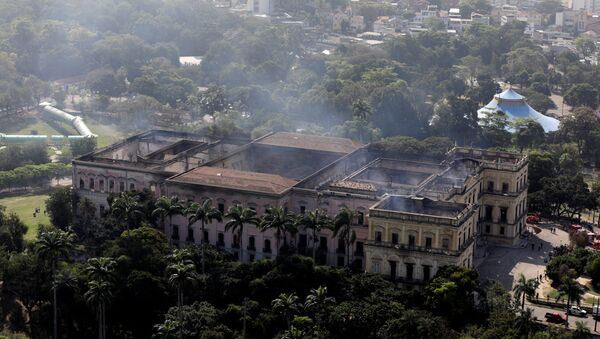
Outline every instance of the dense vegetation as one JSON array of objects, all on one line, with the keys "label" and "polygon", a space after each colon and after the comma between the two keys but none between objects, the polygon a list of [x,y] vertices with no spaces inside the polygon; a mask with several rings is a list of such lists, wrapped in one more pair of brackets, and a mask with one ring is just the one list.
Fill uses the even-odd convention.
[{"label": "dense vegetation", "polygon": [[[3,282],[2,309],[5,330],[24,332],[36,338],[50,337],[52,332],[53,306],[58,308],[57,330],[62,338],[116,337],[120,338],[235,338],[243,335],[247,338],[460,338],[510,338],[559,336],[566,339],[570,334],[552,326],[545,331],[535,323],[530,312],[519,309],[521,293],[517,293],[515,302],[498,283],[481,284],[476,270],[446,266],[421,290],[402,289],[378,274],[355,273],[350,267],[335,268],[316,265],[310,256],[300,256],[283,235],[293,231],[294,227],[314,227],[311,211],[300,221],[283,209],[275,207],[262,219],[253,218],[253,210],[234,206],[223,217],[227,224],[241,226],[237,221],[255,222],[265,228],[280,229],[282,254],[274,260],[266,260],[245,264],[210,245],[174,249],[158,228],[164,218],[177,214],[186,214],[192,221],[210,221],[221,216],[208,201],[186,205],[173,198],[150,199],[147,192],[117,195],[111,198],[111,209],[103,220],[96,219],[91,202],[74,200],[67,189],[53,193],[46,206],[56,227],[41,227],[36,243],[23,243],[25,228],[14,215],[7,215],[0,209],[0,263],[0,276]],[[326,218],[318,222],[337,231],[339,237],[345,237],[343,211],[328,222]],[[84,211],[69,222],[69,214],[74,204]],[[231,227],[230,232],[239,232],[239,227]]]}]

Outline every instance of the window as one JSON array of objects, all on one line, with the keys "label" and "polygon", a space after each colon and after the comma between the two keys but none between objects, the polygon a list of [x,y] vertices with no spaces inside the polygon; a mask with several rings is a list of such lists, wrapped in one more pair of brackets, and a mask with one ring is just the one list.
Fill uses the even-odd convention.
[{"label": "window", "polygon": [[307,235],[305,234],[300,234],[299,236],[298,247],[301,248],[306,248],[307,246]]},{"label": "window", "polygon": [[322,250],[326,251],[327,249],[327,238],[322,236],[321,235],[319,242],[319,249]]},{"label": "window", "polygon": [[188,232],[186,241],[187,240],[189,242],[195,242],[194,232],[192,228],[188,228]]},{"label": "window", "polygon": [[225,212],[225,207],[224,203],[218,203],[218,209],[221,214],[224,214]]},{"label": "window", "polygon": [[507,183],[502,183],[502,193],[504,194],[508,193],[509,188],[509,184]]},{"label": "window", "polygon": [[392,244],[398,244],[399,240],[398,234],[396,233],[392,233]]},{"label": "window", "polygon": [[204,230],[203,235],[203,242],[207,244],[209,243],[209,232],[206,230]]},{"label": "window", "polygon": [[265,239],[264,241],[264,245],[263,252],[267,253],[271,253],[271,241],[269,239]]},{"label": "window", "polygon": [[487,186],[488,193],[489,192],[493,192],[494,190],[494,182],[492,181],[488,181]]},{"label": "window", "polygon": [[179,240],[179,226],[177,225],[173,225],[172,228],[172,239],[175,240]]},{"label": "window", "polygon": [[486,233],[490,233],[491,229],[490,225],[488,224],[486,225],[485,226],[485,231]]},{"label": "window", "polygon": [[415,235],[411,235],[413,234],[409,235],[408,239],[408,243],[409,247],[414,247],[415,245],[416,239]]},{"label": "window", "polygon": [[102,192],[104,192],[104,181],[105,180],[101,179],[99,181],[99,190]]},{"label": "window", "polygon": [[248,245],[247,249],[250,250],[254,251],[256,249],[255,246],[255,237],[253,236],[249,236],[248,241]]},{"label": "window", "polygon": [[100,215],[103,216],[105,212],[105,206],[101,204],[99,207]]},{"label": "window", "polygon": [[382,240],[382,232],[380,231],[376,231],[375,234],[375,241],[377,242],[381,242]]},{"label": "window", "polygon": [[375,273],[380,273],[381,271],[381,265],[379,261],[373,261],[372,266],[372,272]]},{"label": "window", "polygon": [[119,192],[124,192],[125,190],[125,184],[124,182],[120,182],[119,185]]},{"label": "window", "polygon": [[503,235],[505,234],[505,228],[506,227],[502,226],[500,228],[500,234]]},{"label": "window", "polygon": [[300,207],[300,214],[305,214],[306,210],[306,206],[302,205]]},{"label": "window", "polygon": [[365,220],[364,219],[364,213],[359,211],[357,213],[357,224],[360,225],[364,225]]},{"label": "window", "polygon": [[486,205],[485,208],[485,220],[490,221],[492,220],[493,216],[493,206]]},{"label": "window", "polygon": [[345,242],[343,238],[338,238],[337,250],[337,254],[338,253],[344,254],[345,252]]},{"label": "window", "polygon": [[85,184],[83,179],[80,179],[79,186],[80,189],[84,189],[85,188]]},{"label": "window", "polygon": [[505,223],[507,222],[507,208],[501,208],[500,211],[500,222]]},{"label": "window", "polygon": [[233,235],[232,248],[239,248],[239,239],[238,234],[235,234]]},{"label": "window", "polygon": [[412,280],[413,278],[414,264],[410,263],[406,263],[405,265],[406,269],[406,279],[408,280]]},{"label": "window", "polygon": [[95,179],[91,178],[89,180],[89,188],[90,190],[94,190],[95,186],[94,188],[95,185],[94,180]]},{"label": "window", "polygon": [[222,233],[218,233],[217,247],[218,246],[222,246],[226,245],[224,243],[224,234]]},{"label": "window", "polygon": [[449,239],[447,238],[443,238],[442,241],[442,248],[445,249],[449,249]]},{"label": "window", "polygon": [[357,240],[356,245],[355,255],[359,256],[363,256],[364,254],[364,246],[363,242]]},{"label": "window", "polygon": [[254,262],[255,258],[255,255],[254,254],[250,254],[249,256],[249,260],[250,262]]},{"label": "window", "polygon": [[130,183],[129,188],[130,192],[131,191],[135,190],[135,185],[134,183]]},{"label": "window", "polygon": [[338,256],[337,259],[337,266],[344,266],[345,264],[345,257],[343,256]]},{"label": "window", "polygon": [[431,267],[427,265],[423,265],[423,280],[425,281],[429,281],[431,277]]},{"label": "window", "polygon": [[425,240],[425,247],[428,249],[432,247],[432,237],[426,237]]},{"label": "window", "polygon": [[113,192],[114,190],[114,180],[109,180],[109,192]]}]

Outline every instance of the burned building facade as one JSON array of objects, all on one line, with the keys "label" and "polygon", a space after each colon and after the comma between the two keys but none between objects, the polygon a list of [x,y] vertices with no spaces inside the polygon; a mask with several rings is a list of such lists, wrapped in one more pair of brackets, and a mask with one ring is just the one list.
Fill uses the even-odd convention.
[{"label": "burned building facade", "polygon": [[[427,159],[376,151],[369,147],[348,139],[282,132],[270,134],[255,140],[232,139],[214,140],[199,135],[162,131],[148,131],[73,161],[73,182],[76,193],[95,202],[101,214],[106,208],[109,193],[148,189],[156,195],[177,196],[183,200],[198,202],[210,197],[218,209],[225,213],[230,206],[238,204],[254,209],[260,217],[271,206],[284,206],[297,215],[319,208],[332,216],[345,207],[358,211],[352,226],[356,236],[349,254],[342,240],[334,238],[329,230],[321,231],[314,240],[310,232],[301,229],[290,242],[301,252],[309,254],[315,243],[318,263],[340,266],[351,263],[368,271],[386,274],[395,279],[410,281],[429,280],[441,266],[450,264],[472,266],[476,241],[510,245],[516,244],[524,227],[526,213],[527,157],[523,155],[464,148],[451,149],[444,159]],[[204,237],[210,243],[225,250],[241,255],[244,261],[276,257],[280,241],[272,231],[262,231],[253,226],[244,227],[242,249],[237,234],[225,232],[225,222],[215,222],[206,226]],[[175,244],[199,243],[203,237],[199,224],[189,225],[185,216],[174,216],[171,225],[166,225],[165,233]]]}]

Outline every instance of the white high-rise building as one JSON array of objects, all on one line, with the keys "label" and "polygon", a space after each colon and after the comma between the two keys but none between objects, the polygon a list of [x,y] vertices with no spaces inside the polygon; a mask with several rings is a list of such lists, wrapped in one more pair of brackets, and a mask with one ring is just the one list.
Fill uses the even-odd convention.
[{"label": "white high-rise building", "polygon": [[247,10],[257,15],[272,15],[274,11],[275,5],[275,0],[248,0],[247,3]]}]

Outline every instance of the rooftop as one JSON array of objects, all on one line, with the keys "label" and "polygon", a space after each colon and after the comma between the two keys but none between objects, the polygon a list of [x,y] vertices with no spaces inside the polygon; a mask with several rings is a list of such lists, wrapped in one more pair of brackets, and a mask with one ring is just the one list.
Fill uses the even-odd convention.
[{"label": "rooftop", "polygon": [[427,198],[420,197],[400,196],[388,196],[374,207],[373,209],[404,213],[419,214],[436,217],[457,218],[461,216],[461,212],[469,206],[465,204],[432,200]]},{"label": "rooftop", "polygon": [[199,185],[215,186],[220,187],[253,191],[272,194],[280,194],[295,185],[297,181],[283,177],[278,175],[252,172],[242,171],[231,169],[211,167],[198,167],[182,174],[170,178],[169,181]]},{"label": "rooftop", "polygon": [[276,146],[297,148],[345,154],[350,153],[364,146],[362,143],[346,138],[330,137],[304,134],[287,132],[280,132],[278,133],[274,133],[256,141],[256,143],[260,144]]}]

